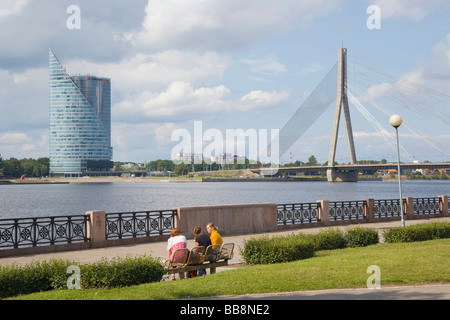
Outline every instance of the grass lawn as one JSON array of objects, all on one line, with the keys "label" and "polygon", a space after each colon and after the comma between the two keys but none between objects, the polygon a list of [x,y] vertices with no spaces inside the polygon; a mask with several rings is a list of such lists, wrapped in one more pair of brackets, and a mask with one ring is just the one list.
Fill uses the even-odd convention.
[{"label": "grass lawn", "polygon": [[105,290],[97,289],[83,290],[63,290],[44,292],[17,297],[13,299],[52,300],[64,299],[85,300],[105,299],[110,300],[138,300],[143,299],[156,300],[225,295],[261,293],[268,293],[311,290],[347,288],[365,288],[368,277],[372,274],[366,273],[368,266],[377,265],[381,271],[381,286],[396,285],[416,285],[436,283],[450,283],[450,239],[443,239],[423,242],[388,244],[379,244],[361,248],[352,248],[317,252],[314,258],[288,263],[268,265],[251,266],[187,280],[153,283],[130,287]]}]

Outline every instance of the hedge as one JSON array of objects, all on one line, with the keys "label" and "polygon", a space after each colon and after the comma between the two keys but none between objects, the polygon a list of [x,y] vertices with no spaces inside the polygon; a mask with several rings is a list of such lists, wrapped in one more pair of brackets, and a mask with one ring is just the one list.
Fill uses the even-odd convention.
[{"label": "hedge", "polygon": [[361,226],[357,226],[351,228],[346,231],[345,237],[348,247],[363,247],[379,243],[379,238],[378,231],[372,229],[366,228],[362,228]]},{"label": "hedge", "polygon": [[401,242],[407,242],[424,241],[437,239],[450,238],[450,222],[432,222],[430,223],[425,223],[402,227],[397,227],[388,229],[383,232],[383,236],[386,242],[390,243]]},{"label": "hedge", "polygon": [[53,259],[49,261],[35,262],[24,265],[0,266],[0,298],[4,298],[29,293],[59,289],[67,289],[67,281],[71,274],[67,272],[68,267],[73,265],[80,267],[80,272],[81,288],[107,288],[120,287],[160,281],[164,273],[164,268],[158,261],[150,256],[144,255],[134,257],[128,256],[125,258],[113,258],[112,260],[102,259],[101,261],[91,264],[81,264],[74,261]]},{"label": "hedge", "polygon": [[248,264],[269,264],[299,260],[305,259],[314,256],[314,247],[311,242],[306,239],[292,235],[269,238],[269,237],[265,235],[256,238],[252,238],[244,241],[244,247],[239,249],[243,260]]},{"label": "hedge", "polygon": [[315,251],[324,250],[329,250],[353,247],[368,246],[379,242],[378,233],[376,230],[357,227],[349,228],[346,232],[334,228],[324,229],[315,234],[293,234],[286,236],[278,236],[270,238],[266,235],[255,238],[251,238],[248,240],[244,240],[243,248],[240,248],[240,253],[245,263],[252,265],[257,264],[268,264],[295,261],[309,258],[314,256]]}]

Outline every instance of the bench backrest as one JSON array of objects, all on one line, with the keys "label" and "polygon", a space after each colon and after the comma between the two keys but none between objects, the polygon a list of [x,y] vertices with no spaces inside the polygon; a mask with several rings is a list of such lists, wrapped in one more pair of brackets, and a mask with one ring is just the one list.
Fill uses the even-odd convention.
[{"label": "bench backrest", "polygon": [[220,251],[221,245],[215,244],[217,245],[211,245],[206,248],[204,256],[204,262],[215,262],[218,258]]},{"label": "bench backrest", "polygon": [[170,267],[181,267],[185,265],[187,261],[189,254],[189,249],[185,248],[181,248],[183,249],[176,249],[172,256],[172,260],[170,262]]},{"label": "bench backrest", "polygon": [[204,248],[203,246],[199,246],[191,249],[187,263],[187,265],[194,265],[199,264],[203,262],[203,258]]},{"label": "bench backrest", "polygon": [[220,252],[219,259],[222,260],[230,260],[233,258],[234,252],[234,243],[226,243],[222,245]]}]

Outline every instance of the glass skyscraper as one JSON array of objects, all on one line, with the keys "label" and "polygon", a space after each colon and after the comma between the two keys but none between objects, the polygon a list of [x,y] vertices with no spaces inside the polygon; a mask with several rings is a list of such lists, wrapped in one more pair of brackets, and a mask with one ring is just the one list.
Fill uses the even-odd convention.
[{"label": "glass skyscraper", "polygon": [[110,171],[113,166],[111,140],[111,79],[91,76],[70,76],[50,48],[49,53],[50,115],[50,176],[77,177],[87,175],[102,175]]}]

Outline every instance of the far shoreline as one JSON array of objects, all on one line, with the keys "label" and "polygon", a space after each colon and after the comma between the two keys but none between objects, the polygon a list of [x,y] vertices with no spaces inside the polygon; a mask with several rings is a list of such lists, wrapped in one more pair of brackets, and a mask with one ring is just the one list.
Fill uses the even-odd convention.
[{"label": "far shoreline", "polygon": [[[209,183],[232,182],[237,182],[241,183],[246,182],[326,182],[328,179],[321,177],[307,177],[285,178],[241,177],[201,177],[190,178],[184,177],[179,178],[177,177],[118,177],[109,176],[111,177],[81,177],[65,178],[61,177],[45,178],[27,178],[23,180],[19,179],[0,179],[0,185],[35,185],[64,184],[105,183],[187,183]],[[362,182],[371,181],[375,182],[380,181],[399,181],[396,179],[384,179],[380,177],[360,177],[358,180]],[[402,176],[402,181],[436,181],[436,179],[411,179],[405,176]],[[437,179],[439,182],[445,179]]]}]

